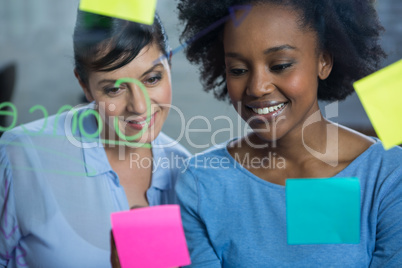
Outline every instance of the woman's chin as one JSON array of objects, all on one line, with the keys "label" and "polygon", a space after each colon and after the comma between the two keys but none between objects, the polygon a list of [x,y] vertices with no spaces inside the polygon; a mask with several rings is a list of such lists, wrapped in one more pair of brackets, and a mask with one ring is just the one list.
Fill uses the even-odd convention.
[{"label": "woman's chin", "polygon": [[[130,130],[125,132],[124,136],[120,137],[120,140],[130,143],[149,144],[156,139],[160,132],[160,130],[155,130],[152,126],[151,129],[147,129],[142,134],[141,131],[134,131]],[[138,138],[134,136],[139,136]],[[135,139],[131,138],[135,137]]]}]

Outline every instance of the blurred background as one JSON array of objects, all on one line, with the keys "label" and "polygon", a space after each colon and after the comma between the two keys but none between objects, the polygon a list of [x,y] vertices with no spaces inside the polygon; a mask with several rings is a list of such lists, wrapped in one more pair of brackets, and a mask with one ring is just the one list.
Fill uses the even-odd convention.
[{"label": "blurred background", "polygon": [[[72,36],[79,0],[0,0],[0,82],[0,104],[9,98],[18,110],[17,125],[29,122],[44,117],[41,111],[29,112],[30,108],[36,105],[43,105],[50,115],[57,113],[58,109],[65,105],[75,106],[82,103],[82,92],[73,74]],[[188,63],[182,51],[173,56],[172,62],[173,104],[178,110],[172,109],[163,130],[168,135],[179,140],[191,153],[197,153],[215,144],[243,134],[245,126],[232,107],[228,103],[215,100],[212,94],[205,93],[202,89],[197,68]],[[383,0],[375,2],[382,23],[386,30],[383,35],[382,43],[388,57],[381,66],[388,65],[402,58],[402,0]],[[376,135],[356,95],[352,95],[347,100],[340,103],[338,117],[332,120],[370,135]],[[177,19],[176,0],[159,0],[157,9],[167,30],[172,48],[180,46],[179,35],[182,28]],[[8,127],[13,119],[9,116],[0,118],[0,126]],[[225,119],[221,116],[228,116],[231,120]],[[319,106],[324,107],[325,102]]]}]

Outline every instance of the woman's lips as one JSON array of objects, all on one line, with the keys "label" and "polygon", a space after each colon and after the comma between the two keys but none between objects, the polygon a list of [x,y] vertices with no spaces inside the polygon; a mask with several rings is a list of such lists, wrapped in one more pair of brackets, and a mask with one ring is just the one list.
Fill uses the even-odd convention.
[{"label": "woman's lips", "polygon": [[[146,118],[141,118],[141,119],[126,121],[127,125],[136,130],[141,130],[147,125]],[[156,116],[156,111],[153,115],[152,113],[150,120],[148,124],[148,128],[149,128],[154,124]],[[139,121],[140,120],[142,121]]]},{"label": "woman's lips", "polygon": [[275,105],[257,108],[251,107],[247,107],[250,112],[251,110],[251,115],[252,115],[249,121],[261,121],[266,122],[271,121],[276,117],[281,114],[288,104],[287,102],[283,102]]}]

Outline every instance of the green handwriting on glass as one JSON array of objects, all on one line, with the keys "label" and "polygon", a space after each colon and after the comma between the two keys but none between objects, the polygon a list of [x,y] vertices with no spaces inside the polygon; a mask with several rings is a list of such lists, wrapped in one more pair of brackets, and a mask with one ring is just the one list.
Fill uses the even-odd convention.
[{"label": "green handwriting on glass", "polygon": [[[71,132],[75,133],[78,127],[81,134],[88,139],[96,139],[103,130],[103,122],[97,110],[90,109],[83,112],[78,115],[78,109],[69,105],[65,105],[60,108],[55,116],[54,126],[53,127],[53,135],[57,136],[57,127],[60,115],[65,111],[69,111],[73,113],[71,128]],[[143,129],[138,133],[132,136],[127,136],[119,129],[118,120],[118,116],[114,117],[114,127],[118,137],[123,141],[111,140],[99,140],[105,144],[122,145],[139,147],[150,147],[150,144],[146,144],[133,142],[129,142],[139,138],[147,131],[149,123],[151,119],[151,102],[145,86],[141,82],[136,79],[130,78],[121,78],[115,82],[115,87],[120,87],[121,84],[126,83],[133,83],[139,87],[144,95],[147,107],[146,119],[146,123]],[[10,102],[0,103],[0,116],[11,116],[12,120],[9,126],[0,126],[0,132],[4,132],[10,130],[16,126],[18,115],[18,111],[15,105]],[[29,113],[33,113],[38,110],[43,113],[43,126],[39,131],[35,132],[29,131],[23,124],[21,126],[25,133],[29,135],[41,135],[47,127],[48,119],[48,113],[45,107],[41,105],[36,105],[30,108]],[[98,125],[97,131],[93,133],[88,133],[84,127],[84,118],[91,115],[96,118]]]}]

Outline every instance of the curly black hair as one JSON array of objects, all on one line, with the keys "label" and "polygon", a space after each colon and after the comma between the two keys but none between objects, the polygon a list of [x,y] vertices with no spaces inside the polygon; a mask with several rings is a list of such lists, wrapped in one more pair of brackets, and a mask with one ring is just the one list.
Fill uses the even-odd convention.
[{"label": "curly black hair", "polygon": [[353,82],[368,75],[378,69],[381,61],[386,55],[379,44],[380,33],[384,30],[380,23],[372,0],[240,0],[178,0],[179,20],[185,24],[185,28],[182,33],[181,40],[189,43],[185,51],[188,60],[192,63],[201,65],[201,78],[205,91],[213,90],[215,97],[221,100],[227,99],[227,87],[225,75],[224,49],[222,39],[224,24],[220,25],[204,35],[196,38],[192,38],[215,22],[229,15],[229,7],[269,3],[288,6],[301,12],[300,26],[310,28],[317,32],[319,47],[332,55],[334,61],[330,76],[325,80],[320,80],[318,88],[318,99],[327,101],[342,100],[353,92]]}]

